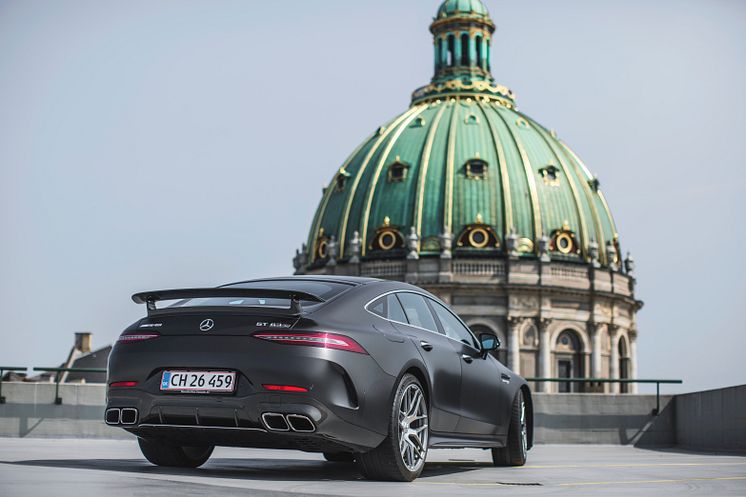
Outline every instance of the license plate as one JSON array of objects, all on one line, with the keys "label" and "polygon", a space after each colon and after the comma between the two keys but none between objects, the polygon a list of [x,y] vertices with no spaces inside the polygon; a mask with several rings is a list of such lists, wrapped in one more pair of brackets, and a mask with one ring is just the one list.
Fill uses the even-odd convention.
[{"label": "license plate", "polygon": [[167,391],[197,393],[232,393],[235,389],[235,372],[215,371],[167,371],[163,371],[160,387],[160,391]]}]

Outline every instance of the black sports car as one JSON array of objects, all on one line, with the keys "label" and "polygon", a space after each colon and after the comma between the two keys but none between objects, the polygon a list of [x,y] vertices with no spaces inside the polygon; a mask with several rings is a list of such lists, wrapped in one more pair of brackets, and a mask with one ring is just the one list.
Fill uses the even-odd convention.
[{"label": "black sports car", "polygon": [[489,353],[501,345],[496,335],[485,333],[476,338],[466,325],[436,297],[413,285],[369,278],[302,276],[248,281],[215,288],[154,291],[134,294],[133,301],[147,305],[148,315],[127,328],[119,338],[109,358],[106,424],[119,426],[136,435],[145,458],[160,466],[197,467],[208,461],[215,445],[296,449],[323,453],[330,462],[357,462],[364,475],[372,479],[411,481],[420,474],[429,448],[491,448],[495,465],[524,465],[533,437],[532,397],[526,381],[509,370]]}]

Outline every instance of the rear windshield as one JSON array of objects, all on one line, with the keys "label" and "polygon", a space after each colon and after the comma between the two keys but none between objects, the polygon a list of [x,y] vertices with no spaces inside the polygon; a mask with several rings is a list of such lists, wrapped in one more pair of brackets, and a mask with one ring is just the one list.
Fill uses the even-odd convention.
[{"label": "rear windshield", "polygon": [[[352,284],[323,281],[297,280],[260,280],[255,281],[226,285],[221,288],[275,289],[280,290],[293,290],[317,296],[326,301],[338,295],[352,287]],[[203,298],[185,299],[177,301],[171,301],[161,307],[201,307],[205,306],[228,307],[249,307],[282,308],[286,309],[290,307],[290,300],[282,298],[228,297],[218,297],[214,298]],[[302,300],[301,304],[306,309],[318,304],[318,302],[306,301]]]}]

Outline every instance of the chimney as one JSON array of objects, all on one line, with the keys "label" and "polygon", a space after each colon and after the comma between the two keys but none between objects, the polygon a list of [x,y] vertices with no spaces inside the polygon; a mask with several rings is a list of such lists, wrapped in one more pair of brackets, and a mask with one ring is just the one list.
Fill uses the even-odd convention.
[{"label": "chimney", "polygon": [[87,353],[91,352],[92,338],[92,332],[75,332],[75,349],[76,349],[83,353]]}]

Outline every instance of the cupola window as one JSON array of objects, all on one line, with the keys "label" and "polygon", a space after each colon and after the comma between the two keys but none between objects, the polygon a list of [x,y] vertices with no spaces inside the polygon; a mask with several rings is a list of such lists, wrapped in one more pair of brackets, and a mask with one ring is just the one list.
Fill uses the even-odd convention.
[{"label": "cupola window", "polygon": [[408,172],[410,165],[400,160],[400,159],[397,155],[396,161],[388,167],[388,182],[402,182],[406,180]]},{"label": "cupola window", "polygon": [[545,167],[538,170],[545,184],[549,186],[559,186],[560,182],[559,175],[560,171],[554,164],[550,164]]},{"label": "cupola window", "polygon": [[477,115],[473,113],[471,113],[466,116],[464,120],[465,124],[470,125],[474,125],[479,124],[479,119]]},{"label": "cupola window", "polygon": [[481,180],[486,179],[487,175],[488,165],[484,160],[478,159],[472,159],[466,162],[465,169],[467,179]]},{"label": "cupola window", "polygon": [[418,116],[412,123],[409,128],[420,128],[425,126],[426,122],[426,121],[422,116]]},{"label": "cupola window", "polygon": [[335,189],[337,192],[341,192],[344,190],[347,179],[350,175],[346,170],[341,169],[335,178]]},{"label": "cupola window", "polygon": [[600,182],[597,177],[593,177],[592,179],[588,181],[589,186],[593,192],[598,192],[600,187]]}]

